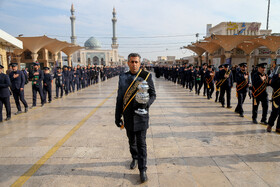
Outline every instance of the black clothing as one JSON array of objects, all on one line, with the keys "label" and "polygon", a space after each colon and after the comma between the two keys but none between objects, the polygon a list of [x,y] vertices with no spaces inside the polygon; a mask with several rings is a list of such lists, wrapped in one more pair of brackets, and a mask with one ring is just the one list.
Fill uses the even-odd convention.
[{"label": "black clothing", "polygon": [[[272,105],[272,110],[271,114],[269,118],[268,125],[272,127],[273,126],[276,119],[278,118],[277,122],[276,129],[280,129],[280,96],[276,97],[276,95],[275,94],[275,98],[272,99],[273,104]],[[271,86],[273,89],[273,90],[274,95],[276,91],[280,89],[280,79],[278,75],[279,74],[277,74],[273,76],[271,82]],[[278,91],[277,93],[279,93]]]},{"label": "black clothing", "polygon": [[6,114],[7,118],[9,118],[11,117],[11,113],[10,98],[11,93],[9,89],[9,87],[11,84],[9,77],[9,76],[3,73],[1,73],[0,76],[0,122],[4,121],[3,120],[2,114],[3,104],[5,105],[6,110]]},{"label": "black clothing", "polygon": [[[224,69],[219,72],[219,80],[225,79],[225,80],[222,85],[221,83],[220,89],[220,93],[221,103],[223,107],[225,104],[225,100],[224,96],[226,92],[227,98],[227,107],[228,107],[232,106],[230,105],[231,97],[231,89],[233,85],[233,77],[232,72],[226,72],[226,69],[225,71]],[[224,77],[226,73],[230,76],[226,79],[224,78],[226,77]],[[230,71],[229,69],[228,71]]]},{"label": "black clothing", "polygon": [[[140,171],[145,171],[146,169],[147,156],[146,145],[146,132],[149,126],[148,121],[149,123],[149,114],[138,114],[134,112],[139,107],[134,97],[128,105],[125,111],[123,113],[123,99],[126,92],[129,87],[135,78],[137,74],[132,74],[129,72],[121,74],[119,77],[118,92],[116,105],[115,120],[115,124],[119,124],[123,115],[124,119],[124,125],[126,129],[128,138],[129,139],[130,151],[133,158],[138,158],[138,167]],[[149,111],[149,108],[156,98],[156,94],[151,74],[148,76],[147,82],[149,86],[148,92],[149,94],[149,100],[147,104],[146,110]],[[143,81],[143,77],[139,76],[136,81]],[[142,70],[144,75],[146,75],[149,73]]]},{"label": "black clothing", "polygon": [[45,103],[44,102],[43,92],[42,87],[42,81],[44,77],[42,71],[40,70],[35,70],[29,74],[31,80],[32,78],[32,85],[33,101],[33,106],[36,106],[37,94],[38,91],[41,99],[41,104]]},{"label": "black clothing", "polygon": [[235,79],[236,81],[236,87],[237,91],[238,103],[235,109],[235,112],[240,113],[238,114],[242,115],[244,114],[243,105],[244,101],[245,101],[248,89],[248,80],[245,79],[246,72],[238,71],[237,70]]},{"label": "black clothing", "polygon": [[[267,120],[268,106],[268,94],[266,88],[266,81],[267,80],[263,81],[260,76],[262,76],[260,72],[255,72],[257,73],[254,73],[252,78],[253,92],[253,113],[252,117],[254,121],[255,120],[257,119],[258,107],[260,102],[262,102],[262,109],[263,107],[262,113],[262,117],[261,121],[265,121]],[[254,92],[262,85],[264,85],[265,86],[262,92],[258,94]]]},{"label": "black clothing", "polygon": [[48,101],[51,102],[52,100],[52,76],[48,73],[49,74],[44,74],[43,85],[43,89],[44,103],[46,103],[46,98],[48,93]]}]

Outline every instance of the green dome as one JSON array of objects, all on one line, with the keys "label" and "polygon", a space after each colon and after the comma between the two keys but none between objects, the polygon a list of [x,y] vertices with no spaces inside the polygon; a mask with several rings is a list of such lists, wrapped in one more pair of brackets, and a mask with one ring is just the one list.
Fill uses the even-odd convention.
[{"label": "green dome", "polygon": [[92,37],[91,37],[84,43],[84,47],[87,49],[97,49],[101,48],[101,44],[100,43],[96,38]]}]

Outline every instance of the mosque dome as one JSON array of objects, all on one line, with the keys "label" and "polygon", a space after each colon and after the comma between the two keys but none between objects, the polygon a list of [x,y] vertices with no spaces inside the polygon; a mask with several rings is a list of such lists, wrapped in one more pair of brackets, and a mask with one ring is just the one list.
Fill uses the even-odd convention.
[{"label": "mosque dome", "polygon": [[87,49],[97,49],[101,48],[101,44],[100,43],[96,38],[92,37],[91,37],[84,43],[84,47]]}]

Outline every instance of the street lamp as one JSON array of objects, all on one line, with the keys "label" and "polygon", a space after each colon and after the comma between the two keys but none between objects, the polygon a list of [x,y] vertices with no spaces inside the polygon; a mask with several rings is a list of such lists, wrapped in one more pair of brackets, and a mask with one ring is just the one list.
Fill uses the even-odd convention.
[{"label": "street lamp", "polygon": [[270,0],[268,0],[268,6],[267,17],[267,21],[266,30],[268,30],[269,21],[269,17],[270,5]]}]

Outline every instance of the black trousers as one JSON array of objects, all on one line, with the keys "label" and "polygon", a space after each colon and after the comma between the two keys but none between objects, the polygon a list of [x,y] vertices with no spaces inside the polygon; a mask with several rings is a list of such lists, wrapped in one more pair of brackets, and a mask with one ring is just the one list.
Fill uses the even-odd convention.
[{"label": "black trousers", "polygon": [[6,109],[6,114],[7,118],[10,118],[11,116],[11,110],[10,101],[10,97],[0,97],[0,122],[3,121],[3,120],[2,112],[3,106],[4,105]]},{"label": "black trousers", "polygon": [[198,89],[200,84],[200,81],[199,80],[195,80],[195,92],[198,93]]},{"label": "black trousers", "polygon": [[71,84],[70,87],[72,87],[72,91],[75,92],[75,80],[74,80],[70,82],[72,83]]},{"label": "black trousers", "polygon": [[225,94],[226,92],[227,102],[227,107],[231,106],[231,102],[230,104],[231,98],[231,87],[226,86],[222,86],[220,89],[220,93],[221,103],[223,107],[225,104]]},{"label": "black trousers", "polygon": [[146,165],[147,163],[147,155],[146,136],[146,130],[140,131],[135,131],[137,132],[127,130],[127,136],[129,140],[130,153],[131,153],[133,159],[137,159],[138,161],[138,167],[139,171],[146,171],[147,169]]},{"label": "black trousers", "polygon": [[[258,111],[258,107],[261,101],[262,105],[262,117],[261,121],[265,121],[267,120],[268,108],[268,99],[267,95],[266,97],[260,96],[262,97],[253,98],[253,114],[252,117],[253,119],[257,119]],[[256,105],[254,105],[255,101],[254,100],[256,100]]]},{"label": "black trousers", "polygon": [[76,90],[78,91],[80,88],[80,83],[79,79],[75,79],[74,84],[74,88],[73,89],[75,92],[75,84],[76,86]]},{"label": "black trousers", "polygon": [[61,85],[56,85],[56,97],[58,97],[59,95],[59,89],[61,93],[60,96],[60,97],[63,97],[63,86]]},{"label": "black trousers", "polygon": [[217,102],[219,100],[220,103],[219,94],[220,96],[220,91],[219,90],[221,89],[216,87],[216,95],[215,102]]},{"label": "black trousers", "polygon": [[199,94],[202,87],[203,86],[204,86],[203,95],[206,95],[207,89],[207,83],[204,81],[200,81],[198,92],[198,94]]},{"label": "black trousers", "polygon": [[214,91],[214,85],[215,84],[211,83],[209,85],[209,89],[207,84],[207,97],[208,99],[212,98],[212,95]]},{"label": "black trousers", "polygon": [[36,106],[37,94],[38,91],[41,99],[41,104],[45,103],[44,102],[43,92],[42,87],[41,85],[32,85],[33,99],[33,106]]},{"label": "black trousers", "polygon": [[21,101],[26,109],[27,107],[28,109],[28,105],[24,97],[24,90],[22,91],[19,90],[21,89],[16,89],[12,90],[13,95],[16,105],[18,111],[21,111],[21,106],[19,101]]},{"label": "black trousers", "polygon": [[189,83],[189,90],[192,91],[193,89],[194,84],[194,80],[190,80]]},{"label": "black trousers", "polygon": [[272,111],[269,118],[268,125],[272,127],[274,126],[274,123],[278,117],[276,128],[276,129],[280,129],[280,107],[276,108],[274,107],[276,106],[272,105]]},{"label": "black trousers", "polygon": [[240,114],[244,114],[243,105],[244,102],[246,98],[247,92],[241,92],[243,93],[238,93],[238,103],[235,109],[235,113],[236,112]]},{"label": "black trousers", "polygon": [[48,95],[48,100],[49,102],[52,101],[52,89],[51,85],[47,86],[44,85],[43,88],[44,102],[45,103],[46,103],[47,93]]},{"label": "black trousers", "polygon": [[69,90],[69,82],[70,81],[66,80],[64,86],[66,96],[67,94],[68,96]]}]

